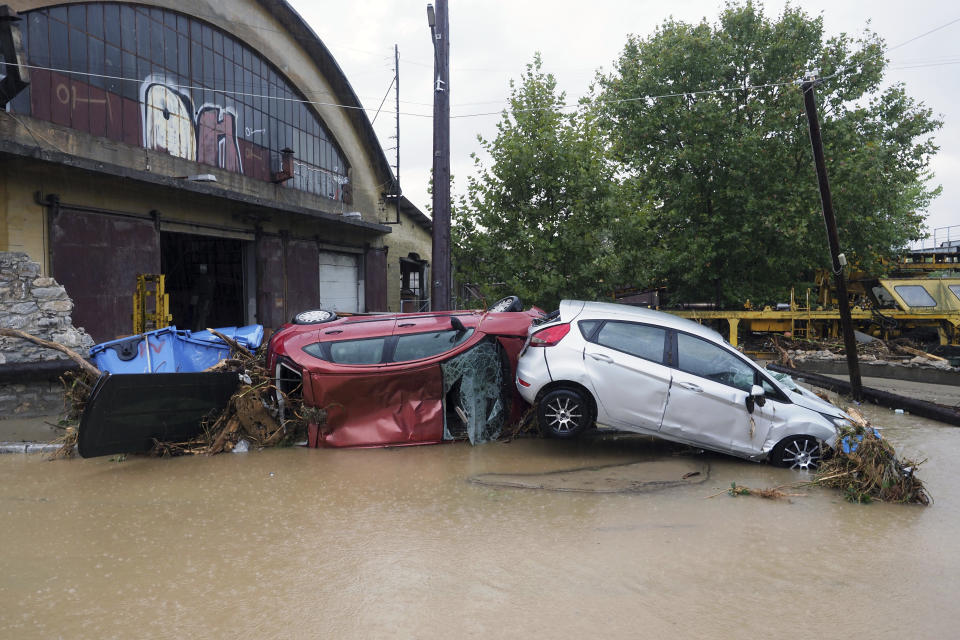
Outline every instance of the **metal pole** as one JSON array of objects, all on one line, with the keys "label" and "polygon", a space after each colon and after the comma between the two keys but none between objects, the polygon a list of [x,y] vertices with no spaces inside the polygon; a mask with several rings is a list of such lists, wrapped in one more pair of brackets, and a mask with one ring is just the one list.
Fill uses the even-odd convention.
[{"label": "metal pole", "polygon": [[843,270],[845,259],[841,260],[841,254],[836,223],[826,169],[821,135],[815,98],[814,89],[817,82],[813,76],[808,76],[801,84],[818,180],[824,218],[832,261],[832,269],[837,290],[840,315],[853,400],[861,401],[863,397],[861,378],[858,361],[855,336],[850,312],[848,295]]},{"label": "metal pole", "polygon": [[[451,295],[450,286],[450,162],[449,99],[449,28],[447,0],[436,0],[435,25],[431,25],[435,54],[434,117],[433,199],[432,310],[446,310],[450,308]],[[433,14],[428,8],[428,16]]]},{"label": "metal pole", "polygon": [[398,47],[395,43],[395,94],[396,116],[396,177],[395,190],[397,213],[397,222],[400,223],[400,199],[402,192],[400,185],[400,103],[399,99],[400,95],[399,60],[399,52]]}]

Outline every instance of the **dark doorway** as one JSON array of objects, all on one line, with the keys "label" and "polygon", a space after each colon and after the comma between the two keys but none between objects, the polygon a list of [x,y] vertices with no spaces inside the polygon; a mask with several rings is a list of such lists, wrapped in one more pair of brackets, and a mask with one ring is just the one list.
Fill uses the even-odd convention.
[{"label": "dark doorway", "polygon": [[166,277],[166,288],[170,298],[170,311],[173,317],[173,324],[182,329],[199,330],[208,328],[245,325],[243,274],[243,240],[167,232],[161,232],[161,268]]}]

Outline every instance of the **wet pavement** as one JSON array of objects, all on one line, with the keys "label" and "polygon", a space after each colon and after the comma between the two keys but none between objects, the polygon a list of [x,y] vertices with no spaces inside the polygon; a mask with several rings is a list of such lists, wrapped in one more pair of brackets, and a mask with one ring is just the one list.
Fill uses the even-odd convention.
[{"label": "wet pavement", "polygon": [[[835,491],[813,488],[789,502],[715,495],[734,482],[759,489],[804,480],[802,474],[726,457],[676,450],[643,437],[607,436],[580,442],[525,440],[472,447],[466,444],[367,450],[311,450],[295,448],[208,457],[156,459],[135,456],[49,462],[41,455],[0,455],[0,637],[23,638],[280,638],[699,637],[841,637],[914,638],[953,637],[958,624],[955,602],[960,584],[960,496],[954,467],[960,458],[960,429],[874,407],[865,410],[902,454],[930,460],[919,471],[935,501],[931,507],[847,504]],[[667,485],[634,492],[631,485],[665,479]],[[569,491],[589,481],[612,491]],[[514,481],[514,486],[480,481],[489,478]]]}]

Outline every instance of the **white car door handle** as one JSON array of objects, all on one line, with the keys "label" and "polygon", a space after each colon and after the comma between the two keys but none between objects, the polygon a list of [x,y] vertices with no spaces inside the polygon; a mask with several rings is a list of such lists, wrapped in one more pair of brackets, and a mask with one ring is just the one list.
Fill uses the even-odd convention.
[{"label": "white car door handle", "polygon": [[589,353],[590,357],[596,360],[608,363],[612,363],[613,362],[612,358],[604,354],[598,353]]},{"label": "white car door handle", "polygon": [[694,383],[688,382],[680,382],[679,385],[680,386],[691,391],[699,393],[703,391],[701,387]]}]

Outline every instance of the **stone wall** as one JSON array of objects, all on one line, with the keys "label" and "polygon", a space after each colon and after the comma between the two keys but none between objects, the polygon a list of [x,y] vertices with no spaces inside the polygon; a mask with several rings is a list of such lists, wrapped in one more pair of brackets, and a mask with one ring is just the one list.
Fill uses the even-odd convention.
[{"label": "stone wall", "polygon": [[[0,252],[0,327],[19,329],[40,338],[58,343],[84,355],[95,342],[82,328],[74,327],[71,320],[72,302],[64,288],[51,278],[41,276],[41,267],[24,253],[14,252]],[[55,381],[23,381],[15,383],[0,383],[0,418],[46,415],[59,412],[63,407],[62,387]],[[41,347],[21,339],[0,336],[0,365],[63,359],[63,353]]]}]

